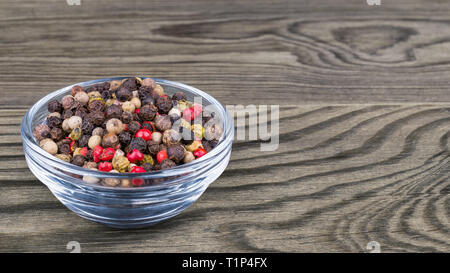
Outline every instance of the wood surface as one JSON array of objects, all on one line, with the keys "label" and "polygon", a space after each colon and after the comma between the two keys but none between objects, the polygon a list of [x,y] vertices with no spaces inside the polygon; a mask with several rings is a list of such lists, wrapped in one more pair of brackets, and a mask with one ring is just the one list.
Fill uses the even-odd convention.
[{"label": "wood surface", "polygon": [[[1,0],[0,8],[0,252],[67,252],[66,245],[69,241],[80,241],[82,252],[262,252],[368,252],[366,246],[371,241],[379,242],[382,252],[450,252],[450,149],[449,145],[450,127],[450,2],[435,0],[382,1],[381,6],[368,6],[365,0],[282,1],[256,0],[232,1],[187,0],[143,1],[93,1],[81,0],[81,6],[68,6],[65,0]],[[184,82],[206,91],[224,104],[280,105],[280,146],[275,152],[260,152],[261,141],[235,141],[230,165],[193,206],[175,218],[149,228],[129,231],[111,229],[82,219],[64,207],[28,170],[23,154],[19,127],[25,111],[43,95],[70,84],[98,78],[125,75],[143,75]]]}]

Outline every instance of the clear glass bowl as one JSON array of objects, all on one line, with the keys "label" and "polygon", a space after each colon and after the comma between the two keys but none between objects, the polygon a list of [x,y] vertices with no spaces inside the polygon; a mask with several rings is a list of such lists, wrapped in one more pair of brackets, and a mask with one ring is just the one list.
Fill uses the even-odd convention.
[{"label": "clear glass bowl", "polygon": [[[40,181],[46,185],[58,200],[81,217],[116,228],[139,228],[151,225],[174,216],[178,214],[196,201],[211,183],[217,179],[228,165],[234,133],[234,126],[233,121],[225,109],[216,99],[196,88],[180,83],[159,79],[153,79],[164,88],[166,94],[172,94],[179,91],[184,91],[189,100],[200,97],[204,107],[211,105],[222,123],[223,134],[217,146],[204,156],[187,164],[170,169],[145,173],[108,173],[82,168],[58,159],[40,148],[32,133],[35,126],[43,122],[48,114],[47,106],[48,102],[54,99],[60,99],[69,93],[73,85],[54,91],[40,100],[28,110],[21,124],[21,133],[26,161],[31,171]],[[136,179],[144,179],[147,186],[126,188],[122,187],[109,187],[102,183],[108,178],[114,178],[120,181]],[[124,79],[129,77],[116,77],[96,80],[74,84],[85,87],[101,82]],[[88,183],[84,181],[97,181],[97,183]]]}]

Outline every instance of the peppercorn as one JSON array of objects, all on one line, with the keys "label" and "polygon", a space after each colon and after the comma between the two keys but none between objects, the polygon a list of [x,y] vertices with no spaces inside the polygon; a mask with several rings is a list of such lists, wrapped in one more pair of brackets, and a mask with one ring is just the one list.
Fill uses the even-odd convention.
[{"label": "peppercorn", "polygon": [[92,135],[85,134],[84,133],[78,141],[78,146],[81,147],[87,147],[89,142],[89,140],[91,136]]},{"label": "peppercorn", "polygon": [[72,110],[69,109],[65,109],[64,111],[63,109],[62,116],[61,118],[64,119],[68,119],[73,116],[73,114]]},{"label": "peppercorn", "polygon": [[95,112],[95,111],[99,112],[104,110],[104,103],[102,98],[91,98],[89,102],[88,107],[91,112]]},{"label": "peppercorn", "polygon": [[147,148],[147,142],[143,139],[139,137],[138,137],[131,139],[130,145],[129,145],[131,150],[136,149],[140,151],[141,153],[145,153],[145,152]]},{"label": "peppercorn", "polygon": [[193,141],[190,145],[186,145],[185,147],[187,151],[193,152],[199,148],[203,148],[202,143],[201,141],[197,140]]},{"label": "peppercorn", "polygon": [[149,172],[153,169],[153,165],[149,163],[144,163],[140,166],[147,172]]},{"label": "peppercorn", "polygon": [[133,119],[133,114],[128,112],[122,112],[121,117],[120,117],[123,123],[127,124],[131,122]]},{"label": "peppercorn", "polygon": [[182,139],[181,142],[186,145],[190,145],[195,139],[195,135],[194,132],[189,129],[183,128],[185,127],[180,127]]},{"label": "peppercorn", "polygon": [[133,112],[137,109],[136,108],[135,104],[130,101],[127,101],[122,104],[122,109],[123,111],[132,113]]},{"label": "peppercorn", "polygon": [[120,172],[124,172],[127,170],[130,163],[128,159],[124,156],[123,155],[121,156],[117,156],[113,158],[112,163],[114,169]]},{"label": "peppercorn", "polygon": [[39,141],[45,138],[49,138],[51,136],[51,132],[49,126],[45,124],[40,124],[36,126],[33,131],[33,134],[37,141]]},{"label": "peppercorn", "polygon": [[100,171],[107,172],[111,171],[113,167],[112,164],[113,163],[107,162],[102,162],[98,164],[98,170]]},{"label": "peppercorn", "polygon": [[163,143],[167,145],[170,145],[179,143],[181,139],[181,135],[176,131],[172,129],[170,129],[165,131],[164,132],[162,138]]},{"label": "peppercorn", "polygon": [[83,166],[85,162],[85,158],[81,155],[76,155],[74,156],[73,157],[71,163],[78,166],[82,167]]},{"label": "peppercorn", "polygon": [[123,130],[124,128],[123,124],[120,120],[116,118],[111,118],[113,119],[108,120],[106,124],[106,130],[110,133],[116,134],[116,135],[120,134]]},{"label": "peppercorn", "polygon": [[150,121],[154,119],[158,110],[157,107],[152,104],[146,104],[139,109],[139,111],[138,115],[141,120],[146,121]]},{"label": "peppercorn", "polygon": [[65,109],[73,109],[73,105],[75,104],[75,100],[73,96],[69,95],[67,95],[63,97],[61,101],[62,107]]},{"label": "peppercorn", "polygon": [[177,101],[182,100],[186,100],[187,98],[184,92],[179,91],[179,92],[174,93],[171,98],[172,100]]},{"label": "peppercorn", "polygon": [[82,91],[79,91],[81,92],[77,92],[74,96],[74,99],[80,103],[82,105],[86,105],[89,101],[89,97],[86,92]]},{"label": "peppercorn", "polygon": [[208,122],[206,125],[204,132],[204,135],[205,139],[210,140],[219,140],[222,135],[223,131],[221,126],[220,125],[216,123]]},{"label": "peppercorn", "polygon": [[[82,180],[87,183],[92,184],[98,183],[100,181],[99,178],[91,176],[85,175],[84,175]],[[92,168],[89,169],[97,171],[96,170],[98,169]]]},{"label": "peppercorn", "polygon": [[75,127],[69,135],[69,138],[73,140],[79,140],[81,138],[82,132],[82,131],[80,127],[76,127],[76,129]]},{"label": "peppercorn", "polygon": [[68,124],[71,130],[72,129],[73,129],[77,127],[81,127],[82,123],[82,118],[78,116],[72,116],[72,117],[68,119]]},{"label": "peppercorn", "polygon": [[85,157],[87,159],[85,160],[93,161],[93,151],[92,149],[88,149]]},{"label": "peppercorn", "polygon": [[87,153],[87,151],[88,151],[86,147],[82,147],[84,148],[76,148],[73,153],[73,156],[79,155],[83,155],[81,156],[86,157]]},{"label": "peppercorn", "polygon": [[162,142],[162,134],[159,132],[153,132],[151,136],[153,138],[151,139],[154,143],[159,144]]},{"label": "peppercorn", "polygon": [[140,161],[144,159],[144,154],[138,150],[137,149],[133,149],[132,151],[127,154],[127,157],[130,162],[133,163],[136,161]]},{"label": "peppercorn", "polygon": [[107,90],[103,90],[102,92],[101,90],[101,96],[104,101],[106,101],[112,98],[112,91]]},{"label": "peppercorn", "polygon": [[192,152],[188,151],[187,150],[184,154],[183,162],[186,164],[195,160],[195,157]]},{"label": "peppercorn", "polygon": [[142,82],[142,86],[150,88],[152,91],[155,88],[156,84],[154,80],[150,78],[145,78]]},{"label": "peppercorn", "polygon": [[161,96],[156,101],[156,106],[158,107],[159,113],[164,114],[168,113],[172,108],[173,106],[172,101],[171,99],[167,97]]},{"label": "peppercorn", "polygon": [[136,121],[133,121],[128,124],[128,131],[133,135],[135,135],[138,130],[140,130],[141,126],[141,124],[140,123]]},{"label": "peppercorn", "polygon": [[193,124],[191,127],[191,129],[194,133],[196,139],[202,139],[204,135],[204,128],[199,124]]},{"label": "peppercorn", "polygon": [[61,119],[61,114],[58,112],[53,112],[49,114],[48,113],[47,118],[52,117],[57,117]]},{"label": "peppercorn", "polygon": [[112,91],[116,91],[122,84],[123,83],[119,80],[113,80],[115,81],[111,81],[110,84],[110,90]]},{"label": "peppercorn", "polygon": [[102,146],[98,145],[96,146],[92,149],[92,155],[94,162],[99,162],[100,160],[100,156],[102,155],[103,151],[104,150]]},{"label": "peppercorn", "polygon": [[135,136],[138,138],[142,138],[146,141],[150,140],[151,138],[151,136],[152,132],[150,130],[146,129],[141,129],[137,131]]},{"label": "peppercorn", "polygon": [[164,149],[162,150],[161,150],[157,153],[156,158],[159,164],[160,163],[164,160],[167,159],[168,159],[167,151]]},{"label": "peppercorn", "polygon": [[160,163],[161,169],[161,170],[168,169],[175,167],[176,167],[176,163],[169,159],[165,159]]},{"label": "peppercorn", "polygon": [[94,149],[94,147],[95,147],[101,144],[102,140],[102,137],[98,135],[92,135],[89,139],[88,144],[89,148]]},{"label": "peppercorn", "polygon": [[44,138],[46,139],[41,140],[39,144],[42,149],[49,153],[53,155],[57,154],[58,150],[58,146],[57,145],[53,140],[49,138]]},{"label": "peppercorn", "polygon": [[67,154],[57,154],[54,156],[61,160],[65,161],[69,163],[71,162],[71,156]]},{"label": "peppercorn", "polygon": [[49,117],[46,120],[47,125],[51,128],[57,127],[61,127],[62,121],[60,118],[53,116]]},{"label": "peppercorn", "polygon": [[189,102],[185,100],[178,100],[176,106],[176,108],[180,110],[182,112],[186,109],[190,108],[191,106],[190,102]]},{"label": "peppercorn", "polygon": [[108,107],[107,106],[105,113],[106,119],[117,118],[117,119],[121,118],[123,112],[121,107],[117,105],[114,104]]},{"label": "peppercorn", "polygon": [[76,107],[74,115],[77,116],[81,117],[83,119],[87,116],[87,112],[88,112],[86,108],[82,106],[81,106],[77,108]]},{"label": "peppercorn", "polygon": [[102,141],[102,145],[105,147],[110,147],[115,148],[116,146],[119,142],[119,140],[116,134],[112,133],[107,133],[109,134],[104,135]]},{"label": "peppercorn", "polygon": [[122,86],[132,91],[132,90],[136,90],[137,88],[138,83],[136,78],[127,78],[129,79],[125,79],[122,83]]},{"label": "peppercorn", "polygon": [[103,161],[107,161],[112,160],[115,154],[115,150],[112,148],[108,147],[108,148],[103,149],[102,153],[100,154],[99,159]]},{"label": "peppercorn", "polygon": [[93,111],[88,114],[88,117],[91,123],[96,126],[101,126],[103,123],[105,119],[105,116],[103,112],[99,111]]},{"label": "peppercorn", "polygon": [[87,119],[83,120],[83,121],[81,125],[82,133],[85,135],[91,135],[94,129],[94,125],[90,122],[88,121],[90,120]]},{"label": "peppercorn", "polygon": [[[64,139],[57,143],[58,149],[61,154],[70,154],[71,152],[70,147],[70,140]],[[69,140],[69,143],[66,142],[68,142]]]},{"label": "peppercorn", "polygon": [[64,134],[61,128],[55,127],[51,129],[50,134],[52,139],[56,141],[60,140],[61,139],[64,137]]},{"label": "peppercorn", "polygon": [[148,150],[151,155],[156,155],[160,150],[160,144],[155,142],[152,140],[151,140],[147,142]]},{"label": "peppercorn", "polygon": [[[103,182],[103,184],[107,186],[114,187],[118,186],[121,182],[120,183],[120,179],[114,178],[105,178]],[[108,171],[111,173],[119,173],[118,171],[113,169],[113,170]]]},{"label": "peppercorn", "polygon": [[153,89],[153,91],[154,91],[160,96],[164,95],[164,90],[162,86],[158,84],[157,83]]},{"label": "peppercorn", "polygon": [[121,101],[127,101],[131,99],[133,95],[132,96],[132,91],[128,88],[124,86],[121,87],[121,88],[117,90],[115,94],[116,94],[117,99]]},{"label": "peppercorn", "polygon": [[207,153],[205,149],[201,148],[197,148],[199,149],[196,149],[193,153],[196,158],[199,158],[203,156]]},{"label": "peppercorn", "polygon": [[142,104],[140,99],[138,97],[134,97],[129,101],[134,104],[135,108],[140,108]]},{"label": "peppercorn", "polygon": [[119,141],[124,147],[125,147],[129,145],[131,141],[131,137],[132,138],[130,133],[123,131],[118,135]]},{"label": "peppercorn", "polygon": [[216,140],[209,140],[211,141],[204,140],[203,142],[202,140],[202,144],[204,148],[207,152],[210,152],[216,145],[217,147],[218,141]]},{"label": "peppercorn", "polygon": [[163,131],[165,131],[171,128],[172,127],[172,123],[169,116],[165,115],[157,115],[155,119],[155,126],[158,130]]},{"label": "peppercorn", "polygon": [[76,85],[72,87],[71,90],[71,95],[74,96],[78,93],[80,92],[84,92],[84,91],[83,87],[79,86],[80,85]]},{"label": "peppercorn", "polygon": [[83,166],[84,168],[93,169],[97,169],[98,164],[95,162],[90,161],[86,161],[84,165]]},{"label": "peppercorn", "polygon": [[49,112],[56,112],[61,113],[62,109],[62,104],[57,100],[53,100],[48,103],[47,108]]},{"label": "peppercorn", "polygon": [[167,148],[167,154],[169,159],[177,163],[178,163],[183,160],[184,156],[185,150],[183,146],[179,144],[174,144],[176,145],[169,145]]},{"label": "peppercorn", "polygon": [[96,127],[92,132],[92,135],[97,135],[101,137],[103,137],[104,133],[104,129],[100,127]]}]

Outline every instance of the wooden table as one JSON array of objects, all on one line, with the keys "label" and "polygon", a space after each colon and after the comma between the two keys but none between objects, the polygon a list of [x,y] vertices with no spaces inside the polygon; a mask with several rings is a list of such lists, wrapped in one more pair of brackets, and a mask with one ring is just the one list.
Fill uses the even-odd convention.
[{"label": "wooden table", "polygon": [[[226,1],[192,0],[136,1],[82,1],[80,6],[70,6],[63,0],[2,0],[0,4],[0,187],[0,252],[67,252],[66,245],[69,241],[79,241],[83,252],[221,252],[225,251],[248,252],[272,251],[289,252],[368,252],[367,245],[370,241],[379,242],[382,252],[450,252],[449,148],[450,124],[450,4],[445,1],[383,0],[380,6],[368,6],[365,0],[283,1],[262,0]],[[130,231],[116,230],[82,219],[61,205],[27,168],[23,155],[19,126],[25,111],[43,95],[72,83],[119,75],[144,75],[184,82],[206,91],[226,105],[280,105],[280,145],[275,152],[260,152],[261,141],[235,141],[229,167],[192,207],[173,219],[146,229]]]}]

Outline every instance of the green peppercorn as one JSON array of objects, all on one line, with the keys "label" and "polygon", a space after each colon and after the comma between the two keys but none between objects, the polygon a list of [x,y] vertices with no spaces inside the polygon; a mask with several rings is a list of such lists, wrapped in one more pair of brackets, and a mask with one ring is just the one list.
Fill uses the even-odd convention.
[{"label": "green peppercorn", "polygon": [[69,139],[70,138],[73,140],[79,140],[81,138],[82,132],[81,128],[80,127],[76,127],[76,129],[75,127],[69,135]]},{"label": "green peppercorn", "polygon": [[121,172],[126,172],[130,163],[128,159],[124,156],[115,156],[112,161],[113,168],[118,171]]}]

